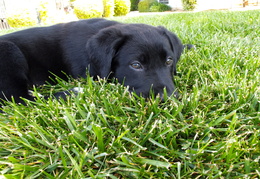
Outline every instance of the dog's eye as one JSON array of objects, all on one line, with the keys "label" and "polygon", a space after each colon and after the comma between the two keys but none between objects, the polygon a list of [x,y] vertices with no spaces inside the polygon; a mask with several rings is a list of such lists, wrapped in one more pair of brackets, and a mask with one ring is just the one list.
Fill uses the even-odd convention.
[{"label": "dog's eye", "polygon": [[143,69],[142,65],[138,62],[135,62],[130,65],[133,69],[139,70]]},{"label": "dog's eye", "polygon": [[172,57],[168,57],[165,63],[168,67],[169,66],[172,65],[173,61]]}]

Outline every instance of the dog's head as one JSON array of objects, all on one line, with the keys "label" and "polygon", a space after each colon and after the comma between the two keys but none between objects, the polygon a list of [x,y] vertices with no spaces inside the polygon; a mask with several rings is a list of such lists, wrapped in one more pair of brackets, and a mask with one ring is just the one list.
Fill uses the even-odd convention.
[{"label": "dog's head", "polygon": [[86,46],[89,59],[90,59],[90,73],[94,74],[94,76],[107,77],[113,77],[117,78],[119,82],[129,87],[139,95],[145,97],[149,96],[151,89],[155,95],[159,94],[162,98],[165,88],[169,97],[175,90],[173,77],[176,73],[176,65],[181,55],[183,49],[183,45],[176,35],[161,27],[157,27],[141,24],[120,24],[106,28],[100,31],[89,40]]}]

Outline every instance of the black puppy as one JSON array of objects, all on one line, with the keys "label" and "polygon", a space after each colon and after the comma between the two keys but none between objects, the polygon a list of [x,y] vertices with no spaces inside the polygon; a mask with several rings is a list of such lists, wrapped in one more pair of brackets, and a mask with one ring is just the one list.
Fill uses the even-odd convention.
[{"label": "black puppy", "polygon": [[156,94],[163,96],[163,90],[165,87],[169,96],[175,91],[173,80],[173,75],[176,74],[176,65],[181,55],[184,46],[176,35],[161,27],[155,27],[143,24],[123,24],[118,22],[101,19],[90,19],[55,25],[48,27],[38,27],[20,31],[5,35],[0,37],[0,98],[6,100],[10,100],[12,96],[16,102],[22,102],[21,98],[33,99],[28,93],[28,88],[33,85],[40,85],[50,80],[54,74],[66,80],[68,74],[74,78],[86,77],[86,71],[95,78],[99,76],[102,78],[117,78],[119,82],[129,87],[139,95],[147,97],[151,89]]}]

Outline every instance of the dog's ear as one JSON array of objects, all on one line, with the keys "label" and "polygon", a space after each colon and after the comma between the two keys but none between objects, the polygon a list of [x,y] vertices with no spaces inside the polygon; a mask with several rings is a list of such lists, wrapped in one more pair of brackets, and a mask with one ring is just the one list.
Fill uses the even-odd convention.
[{"label": "dog's ear", "polygon": [[182,53],[184,47],[180,39],[173,33],[169,31],[165,28],[161,26],[158,27],[163,35],[166,36],[169,41],[169,42],[171,46],[171,48],[174,54],[174,59],[173,70],[173,74],[175,75],[177,74],[176,69],[177,62],[178,62]]},{"label": "dog's ear", "polygon": [[87,56],[88,56],[90,64],[89,69],[90,73],[94,76],[98,76],[102,78],[104,78],[108,77],[111,71],[112,60],[121,46],[124,42],[126,38],[126,36],[122,34],[122,31],[112,26],[101,30],[96,34],[91,37],[88,41],[86,45]]}]

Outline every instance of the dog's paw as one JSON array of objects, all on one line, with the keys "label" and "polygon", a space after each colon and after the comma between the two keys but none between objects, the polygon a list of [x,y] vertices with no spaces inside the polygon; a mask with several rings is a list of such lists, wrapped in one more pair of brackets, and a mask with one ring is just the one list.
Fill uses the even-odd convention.
[{"label": "dog's paw", "polygon": [[61,98],[65,100],[67,97],[67,96],[71,96],[72,94],[77,95],[80,93],[83,93],[83,88],[79,87],[74,87],[74,88],[64,91],[55,93],[54,96],[54,97],[58,99]]},{"label": "dog's paw", "polygon": [[184,49],[189,49],[187,50],[194,49],[195,51],[196,47],[197,46],[190,44],[185,44],[184,47]]}]

